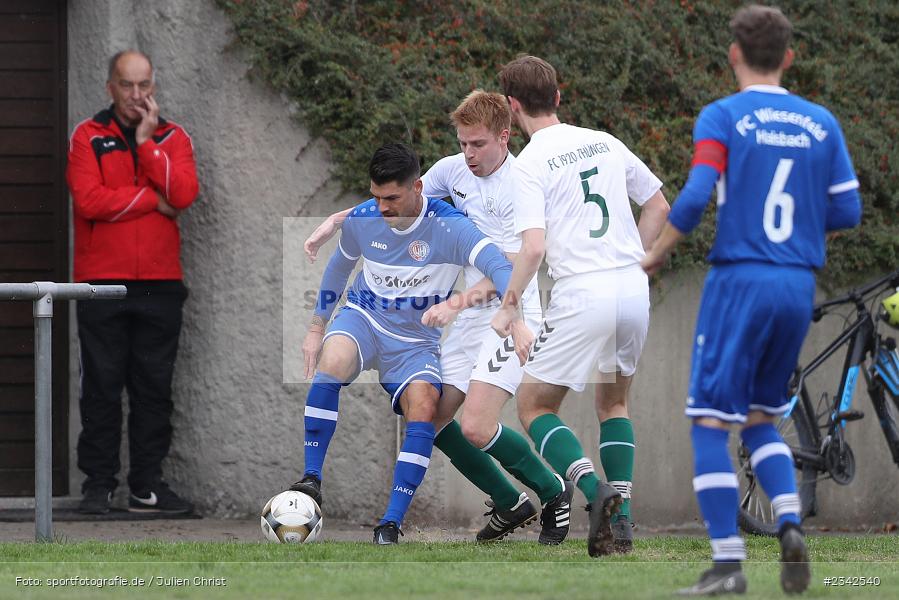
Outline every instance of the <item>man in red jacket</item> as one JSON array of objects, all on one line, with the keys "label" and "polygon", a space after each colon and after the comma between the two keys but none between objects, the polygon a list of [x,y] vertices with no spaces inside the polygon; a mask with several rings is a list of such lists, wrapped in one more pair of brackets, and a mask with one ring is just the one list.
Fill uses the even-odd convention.
[{"label": "man in red jacket", "polygon": [[130,490],[129,510],[180,513],[192,512],[194,506],[174,493],[162,479],[161,465],[171,443],[171,384],[187,290],[182,281],[178,215],[196,199],[198,186],[191,140],[181,127],[160,117],[154,94],[154,77],[151,59],[138,51],[126,50],[111,57],[106,89],[114,104],[79,124],[72,133],[66,175],[73,202],[74,226],[74,281],[127,285],[128,296],[118,301],[76,303],[82,369],[80,405],[82,428],[78,443],[78,467],[86,474],[80,511],[96,515],[108,512],[117,481],[122,420],[121,391],[126,386],[130,403],[128,425],[130,466],[127,479]]}]

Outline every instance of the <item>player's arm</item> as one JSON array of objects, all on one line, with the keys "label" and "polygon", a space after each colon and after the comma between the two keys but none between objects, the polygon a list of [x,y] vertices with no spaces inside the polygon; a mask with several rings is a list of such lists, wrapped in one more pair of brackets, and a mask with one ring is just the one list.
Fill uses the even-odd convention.
[{"label": "player's arm", "polygon": [[[655,241],[641,262],[644,269],[650,275],[655,274],[665,262],[669,254],[681,239],[692,231],[699,223],[724,164],[721,162],[721,171],[716,167],[698,161],[694,157],[694,163],[687,181],[672,208],[660,235]],[[701,156],[706,151],[700,147],[701,141],[697,146],[696,156]],[[723,158],[727,155],[719,143],[720,149],[719,155]]]},{"label": "player's arm", "polygon": [[450,323],[460,311],[492,297],[492,293],[502,295],[507,288],[512,267],[501,250],[486,237],[470,220],[454,209],[450,209],[453,213],[443,216],[447,235],[452,231],[452,236],[444,240],[447,245],[453,248],[452,259],[457,266],[473,265],[487,277],[462,293],[450,297],[447,301],[430,308],[422,317],[422,323],[431,326],[441,326]]},{"label": "player's arm", "polygon": [[[495,284],[487,277],[483,277],[479,282],[462,292],[454,293],[444,302],[436,305],[427,310],[422,318],[422,323],[428,326],[437,327],[443,327],[449,324],[465,309],[488,302],[499,296]],[[506,252],[505,256],[510,263],[514,262],[517,252]]]},{"label": "player's arm", "polygon": [[[318,250],[340,230],[344,221],[354,207],[351,207],[342,211],[330,215],[321,223],[315,229],[304,242],[304,251],[310,263],[314,263],[317,257]],[[435,168],[431,168],[422,178],[424,187],[423,192],[425,196],[434,196],[449,195],[447,191],[440,186],[437,177],[429,177]]]},{"label": "player's arm", "polygon": [[491,322],[491,326],[500,337],[512,336],[516,352],[522,365],[525,363],[534,339],[531,331],[524,324],[521,313],[521,300],[524,290],[537,272],[545,254],[545,230],[541,228],[530,228],[521,233],[522,241],[520,249],[515,259],[509,283],[500,308]]},{"label": "player's arm", "polygon": [[660,234],[647,252],[641,264],[645,271],[651,275],[656,273],[666,261],[670,253],[681,239],[691,232],[699,223],[719,175],[716,169],[706,164],[698,164],[694,162],[688,180],[674,204]]},{"label": "player's arm", "polygon": [[431,307],[422,315],[421,324],[432,327],[443,327],[450,324],[462,311],[473,306],[486,303],[498,295],[494,284],[489,278],[485,277],[476,284],[462,292],[453,293],[447,300]]},{"label": "player's arm", "polygon": [[316,228],[304,242],[304,250],[310,263],[314,263],[317,256],[318,250],[340,230],[344,221],[353,209],[352,207],[333,214],[329,216],[320,224]]},{"label": "player's arm", "polygon": [[[431,307],[423,316],[422,323],[434,327],[444,327],[453,321],[459,313],[468,308],[486,303],[499,296],[495,284],[488,278],[484,276],[479,282],[462,292],[454,293],[447,301]],[[508,261],[513,264],[518,252],[507,252],[504,253]]]},{"label": "player's arm", "polygon": [[[150,137],[137,147],[138,163],[152,185],[172,209],[179,212],[189,207],[198,196],[199,189],[192,143],[188,135],[179,126],[171,132],[163,145],[159,145]],[[158,109],[152,99],[148,99],[153,105],[158,113]]]},{"label": "player's arm", "polygon": [[645,250],[649,250],[658,236],[670,213],[670,207],[660,188],[642,205],[639,219],[637,225],[642,245]]},{"label": "player's arm", "polygon": [[338,243],[338,247],[333,254],[323,274],[312,319],[302,347],[304,356],[305,368],[305,375],[307,379],[313,376],[323,341],[326,326],[344,291],[350,274],[355,266],[361,254],[352,236],[344,235]]},{"label": "player's arm", "polygon": [[519,161],[513,165],[511,174],[513,186],[511,195],[513,208],[514,233],[520,233],[521,241],[515,258],[509,286],[505,293],[501,307],[491,324],[495,331],[502,337],[509,335],[511,323],[521,319],[521,299],[525,289],[538,270],[545,253],[545,234],[546,222],[545,211],[546,201],[541,179],[543,175],[532,170]]},{"label": "player's arm", "polygon": [[694,129],[694,152],[691,169],[687,180],[672,208],[660,235],[640,263],[648,274],[654,274],[661,268],[670,253],[680,240],[698,225],[706,208],[717,181],[726,168],[727,163],[728,117],[720,106],[713,104],[703,109],[699,116]]},{"label": "player's arm", "polygon": [[516,312],[520,312],[520,305],[522,296],[525,289],[537,272],[545,254],[545,230],[541,228],[533,228],[521,232],[522,242],[519,252],[515,256],[512,271],[507,290],[503,297],[503,308],[513,308]]},{"label": "player's arm", "polygon": [[829,198],[825,218],[825,225],[826,231],[832,231],[854,227],[860,223],[862,210],[861,205],[861,199],[858,191],[859,185],[845,142],[842,131],[837,121],[834,117],[832,128],[835,134],[831,136],[833,147],[830,169],[831,173],[831,184],[828,189]]},{"label": "player's arm", "polygon": [[522,240],[520,249],[515,257],[509,284],[501,306],[491,322],[491,326],[500,337],[512,336],[514,346],[521,365],[525,364],[534,340],[534,335],[524,324],[521,312],[521,298],[526,287],[536,274],[545,254],[545,228],[532,228],[522,231],[521,236]]},{"label": "player's arm", "polygon": [[853,189],[842,193],[831,195],[828,202],[825,227],[828,232],[856,227],[860,222],[862,212],[861,203],[861,199],[857,189]]}]

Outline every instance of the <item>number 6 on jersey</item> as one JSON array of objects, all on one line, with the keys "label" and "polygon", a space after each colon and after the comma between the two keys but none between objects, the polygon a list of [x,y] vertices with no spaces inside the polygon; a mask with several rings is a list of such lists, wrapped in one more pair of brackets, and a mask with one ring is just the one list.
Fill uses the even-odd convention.
[{"label": "number 6 on jersey", "polygon": [[[769,240],[774,243],[781,243],[789,239],[793,231],[793,218],[795,202],[793,196],[784,191],[785,186],[793,165],[793,159],[780,159],[776,168],[774,176],[765,201],[763,219],[764,230]],[[780,210],[780,222],[776,225],[776,210],[779,206]]]}]

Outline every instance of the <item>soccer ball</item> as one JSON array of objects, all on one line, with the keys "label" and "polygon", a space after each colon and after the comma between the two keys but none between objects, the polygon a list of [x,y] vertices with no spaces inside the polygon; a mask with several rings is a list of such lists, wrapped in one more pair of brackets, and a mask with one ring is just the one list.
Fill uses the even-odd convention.
[{"label": "soccer ball", "polygon": [[309,496],[297,491],[284,491],[271,498],[266,504],[261,514],[261,528],[266,539],[273,542],[282,543],[303,543],[316,541],[321,532],[323,523],[321,510],[317,503]]}]

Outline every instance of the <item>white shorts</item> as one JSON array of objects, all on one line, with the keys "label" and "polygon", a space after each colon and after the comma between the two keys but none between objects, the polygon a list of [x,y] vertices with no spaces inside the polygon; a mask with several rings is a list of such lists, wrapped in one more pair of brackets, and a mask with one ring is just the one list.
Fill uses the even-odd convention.
[{"label": "white shorts", "polygon": [[[521,380],[523,371],[514,349],[511,337],[502,340],[491,328],[490,323],[499,307],[490,307],[463,312],[453,325],[441,345],[441,368],[443,384],[452,385],[467,394],[470,380],[475,380],[489,383],[514,394]],[[527,312],[525,316],[525,323],[534,333],[540,327],[541,312]]]},{"label": "white shorts", "polygon": [[594,373],[620,373],[625,376],[633,375],[642,352],[648,330],[650,305],[649,300],[648,278],[638,264],[621,269],[568,276],[555,282],[546,315],[524,370],[534,378],[547,383],[566,386],[577,392],[583,391],[588,382],[601,380]]}]

